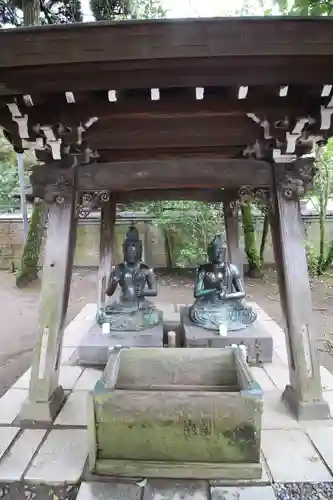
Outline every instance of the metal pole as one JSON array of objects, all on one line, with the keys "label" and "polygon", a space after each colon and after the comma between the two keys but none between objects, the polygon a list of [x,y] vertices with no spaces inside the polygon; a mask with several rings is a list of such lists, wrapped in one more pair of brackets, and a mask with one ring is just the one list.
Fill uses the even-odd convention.
[{"label": "metal pole", "polygon": [[24,241],[25,242],[26,242],[28,235],[28,219],[26,202],[25,189],[24,173],[23,164],[23,159],[22,154],[19,153],[17,156],[17,162],[19,178],[20,193],[21,211],[23,221]]}]

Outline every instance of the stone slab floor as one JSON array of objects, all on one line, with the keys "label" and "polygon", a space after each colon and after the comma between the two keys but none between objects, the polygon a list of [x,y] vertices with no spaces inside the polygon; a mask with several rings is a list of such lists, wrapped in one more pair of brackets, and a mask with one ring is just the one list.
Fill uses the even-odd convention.
[{"label": "stone slab floor", "polygon": [[[0,498],[7,500],[26,499],[45,500],[49,498],[53,500],[203,500],[319,500],[333,499],[333,419],[299,424],[291,415],[281,400],[281,394],[288,380],[288,372],[284,333],[279,326],[258,307],[259,321],[263,321],[274,339],[274,349],[273,364],[250,368],[264,391],[264,406],[262,440],[262,459],[263,471],[262,478],[253,482],[228,484],[221,481],[208,482],[202,481],[147,481],[144,477],[132,482],[121,483],[92,481],[87,473],[86,398],[87,391],[92,390],[102,371],[91,368],[83,368],[71,365],[71,357],[80,340],[94,320],[96,307],[89,303],[68,326],[65,332],[60,382],[69,395],[51,430],[35,429],[22,430],[14,424],[22,403],[27,397],[30,374],[29,369],[0,400]],[[333,411],[333,375],[323,366],[321,370],[324,395]],[[166,316],[173,313],[175,307],[160,303]]]}]

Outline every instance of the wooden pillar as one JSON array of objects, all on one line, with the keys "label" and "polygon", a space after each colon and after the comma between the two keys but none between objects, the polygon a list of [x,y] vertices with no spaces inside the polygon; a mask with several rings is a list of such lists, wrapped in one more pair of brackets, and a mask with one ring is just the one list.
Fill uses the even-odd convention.
[{"label": "wooden pillar", "polygon": [[116,210],[116,203],[111,197],[109,200],[102,203],[101,212],[100,246],[100,257],[98,275],[98,292],[97,303],[99,312],[104,310],[105,306],[106,292],[107,284],[111,269],[115,256],[115,232]]},{"label": "wooden pillar", "polygon": [[281,303],[286,322],[286,339],[290,377],[290,383],[283,392],[283,397],[299,420],[303,419],[307,420],[329,418],[329,405],[323,400],[322,393],[318,354],[315,343],[316,337],[313,321],[311,295],[308,275],[303,224],[298,196],[299,179],[293,184],[294,178],[281,179],[279,174],[284,165],[275,165],[273,170],[274,182],[272,197],[271,220],[272,236],[278,275]]},{"label": "wooden pillar", "polygon": [[238,208],[238,195],[237,191],[229,191],[225,190],[224,193],[223,205],[224,217],[227,241],[229,258],[230,263],[234,264],[238,269],[241,277],[243,280],[243,263],[242,254],[240,249],[239,238],[239,231]]},{"label": "wooden pillar", "polygon": [[51,205],[49,210],[48,225],[43,269],[39,318],[37,330],[28,400],[23,404],[19,417],[21,423],[41,422],[50,423],[56,415],[64,400],[65,395],[62,387],[58,385],[64,326],[68,303],[76,236],[76,200],[75,191],[65,197],[59,199]]}]

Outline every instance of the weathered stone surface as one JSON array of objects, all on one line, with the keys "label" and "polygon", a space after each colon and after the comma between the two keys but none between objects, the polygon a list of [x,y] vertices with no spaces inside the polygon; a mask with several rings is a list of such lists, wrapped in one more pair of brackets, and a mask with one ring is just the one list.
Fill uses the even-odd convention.
[{"label": "weathered stone surface", "polygon": [[55,426],[78,426],[87,427],[87,418],[88,414],[87,405],[87,391],[76,391],[70,394],[65,404],[60,413],[56,419],[54,423]]},{"label": "weathered stone surface", "polygon": [[85,368],[83,372],[77,381],[74,387],[74,391],[80,391],[78,390],[88,391],[93,390],[97,382],[101,377],[103,373],[101,369],[93,368]]},{"label": "weathered stone surface", "polygon": [[[120,359],[116,392],[98,392],[94,393],[95,423],[98,441],[97,445],[98,453],[102,458],[124,460],[166,461],[211,463],[259,463],[259,444],[262,404],[260,394],[252,393],[247,381],[251,378],[245,363],[237,362],[238,354],[234,349],[138,349],[132,348],[110,356],[105,373],[105,387],[108,388],[109,376],[111,378],[119,355]],[[163,387],[175,388],[175,386],[183,389],[167,391]],[[240,390],[245,393],[235,399],[235,393],[240,394]]]},{"label": "weathered stone surface", "polygon": [[269,468],[275,482],[314,482],[329,481],[333,480],[331,475],[312,444],[309,438],[299,429],[291,429],[287,430],[262,430],[262,449]]},{"label": "weathered stone surface", "polygon": [[80,376],[82,372],[82,368],[74,366],[61,366],[59,379],[59,383],[65,390],[69,390],[73,389],[73,388]]},{"label": "weathered stone surface", "polygon": [[134,484],[117,483],[113,482],[101,483],[86,483],[82,483],[76,500],[140,500],[141,496],[141,488]]},{"label": "weathered stone surface", "polygon": [[0,400],[0,424],[11,424],[15,419],[20,411],[22,405],[28,396],[28,391],[25,389],[18,389],[10,388],[6,393]]},{"label": "weathered stone surface", "polygon": [[328,427],[321,426],[321,427],[312,428],[308,427],[306,430],[308,435],[328,467],[333,475],[333,427],[326,428]]},{"label": "weathered stone surface", "polygon": [[17,427],[0,427],[0,458],[1,458],[18,433],[20,429]]},{"label": "weathered stone surface", "polygon": [[193,481],[151,480],[146,485],[144,491],[143,500],[208,500],[209,496],[209,484],[205,481]]},{"label": "weathered stone surface", "polygon": [[273,488],[270,486],[250,486],[248,487],[216,487],[211,488],[211,500],[272,500],[277,500]]},{"label": "weathered stone surface", "polygon": [[78,429],[62,430],[56,429],[51,431],[49,435],[34,459],[25,476],[25,481],[50,484],[63,484],[61,483],[75,484],[78,482],[82,474],[87,455],[87,434],[85,430]]},{"label": "weathered stone surface", "polygon": [[187,347],[225,347],[234,344],[244,343],[247,347],[248,363],[257,363],[258,361],[264,363],[271,363],[273,352],[273,341],[271,336],[266,327],[267,322],[261,322],[257,321],[243,329],[232,331],[228,331],[226,336],[221,336],[216,332],[199,326],[193,323],[189,317],[189,313],[190,307],[185,307],[180,314],[181,318],[181,328],[184,334]]},{"label": "weathered stone surface", "polygon": [[16,382],[12,387],[14,389],[28,389],[29,387],[31,375],[31,368],[29,368]]},{"label": "weathered stone surface", "polygon": [[267,430],[280,429],[295,429],[299,427],[298,423],[294,416],[284,402],[281,397],[281,391],[277,390],[273,391],[264,393],[264,407],[262,423],[262,428]]},{"label": "weathered stone surface", "polygon": [[46,433],[46,430],[36,429],[28,429],[23,431],[23,432],[9,450],[5,457],[0,461],[0,482],[13,481],[19,481],[26,469],[32,457],[40,444]]}]

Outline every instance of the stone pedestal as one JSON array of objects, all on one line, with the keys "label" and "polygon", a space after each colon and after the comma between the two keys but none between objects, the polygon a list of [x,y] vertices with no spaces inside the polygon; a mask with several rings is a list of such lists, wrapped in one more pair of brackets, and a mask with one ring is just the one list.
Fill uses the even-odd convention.
[{"label": "stone pedestal", "polygon": [[228,332],[227,336],[220,336],[217,331],[216,333],[193,324],[189,317],[189,305],[181,310],[181,326],[185,339],[185,343],[187,347],[206,347],[219,348],[242,343],[247,346],[248,358],[248,363],[259,363],[257,362],[267,363],[272,362],[273,348],[273,340],[271,336],[260,321],[258,321],[244,329],[236,331]]},{"label": "stone pedestal", "polygon": [[105,366],[108,360],[109,354],[109,349],[116,346],[131,347],[163,347],[163,320],[155,327],[139,331],[129,331],[123,332],[111,331],[110,334],[103,334],[102,329],[98,324],[94,325],[83,338],[80,344],[76,349],[74,357],[76,364],[82,365]]}]

